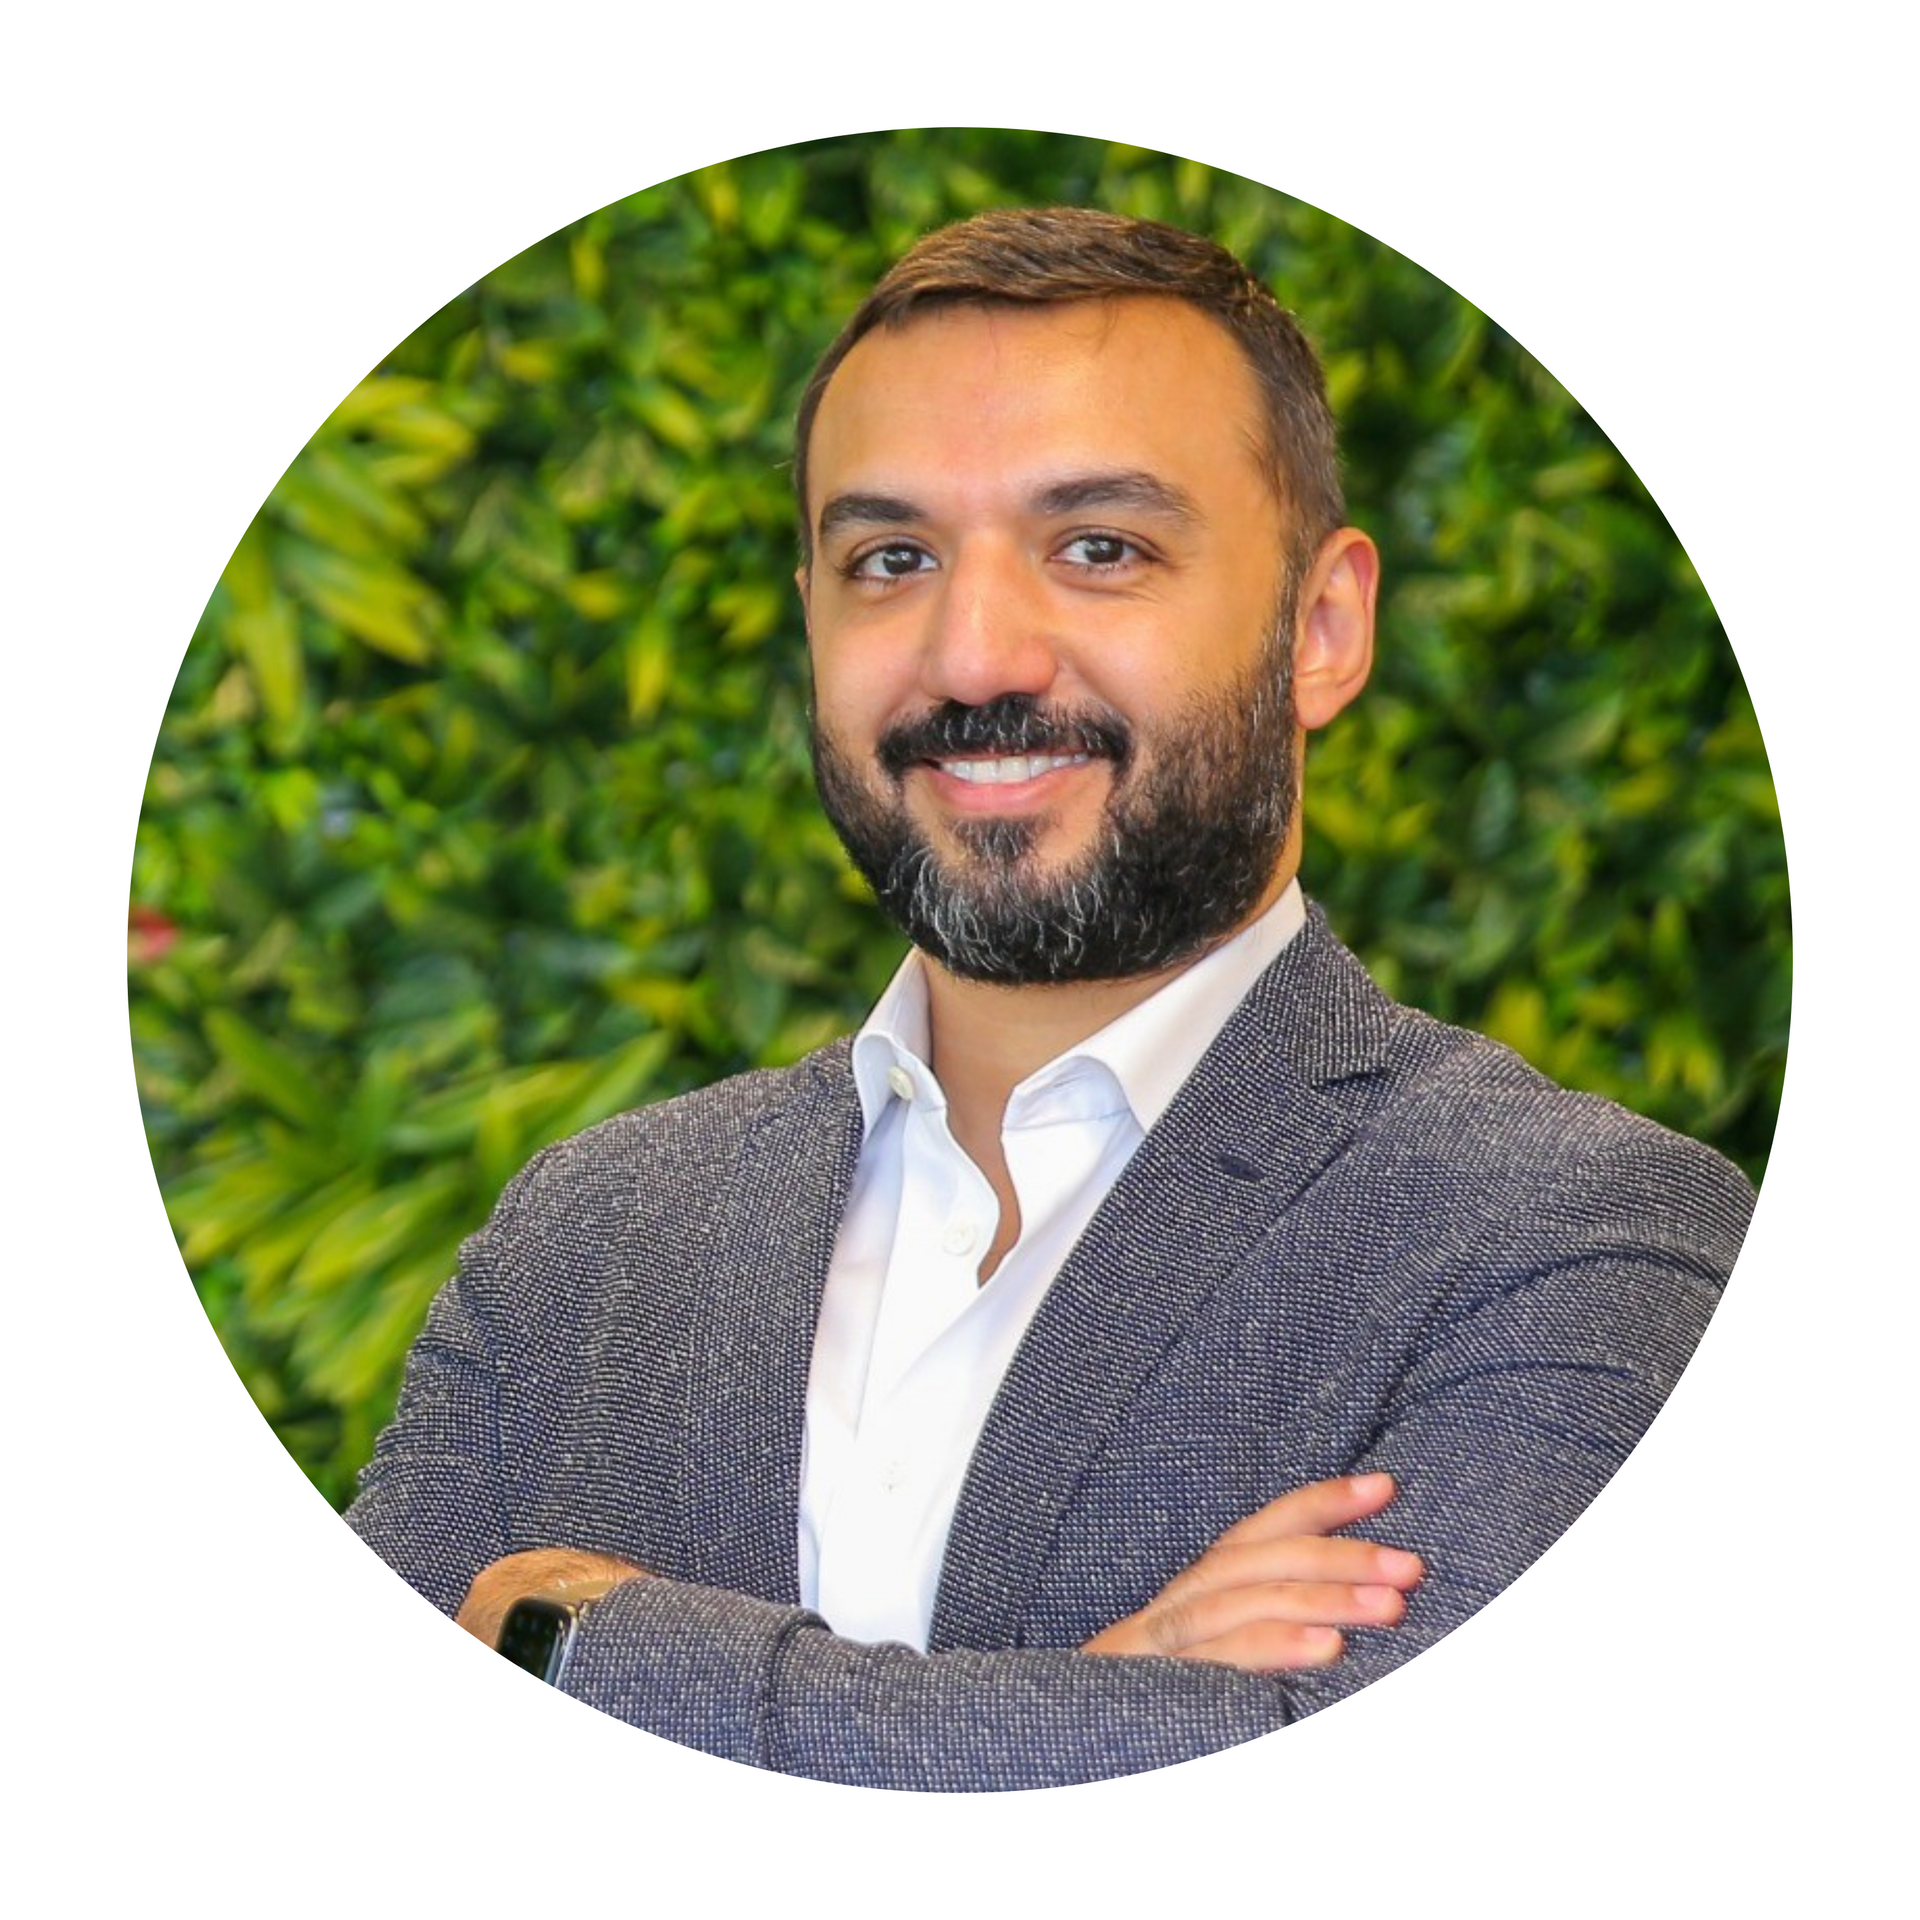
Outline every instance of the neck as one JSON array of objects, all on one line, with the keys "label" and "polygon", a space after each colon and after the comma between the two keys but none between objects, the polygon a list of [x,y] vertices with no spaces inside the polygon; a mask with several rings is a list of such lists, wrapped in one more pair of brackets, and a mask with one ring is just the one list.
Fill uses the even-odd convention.
[{"label": "neck", "polygon": [[1189,960],[1155,973],[1116,980],[1047,986],[1008,986],[961,979],[933,961],[927,963],[932,1066],[953,1113],[988,1118],[996,1132],[1011,1090],[1035,1071],[1123,1015],[1193,963]]},{"label": "neck", "polygon": [[999,1204],[999,1228],[979,1270],[983,1282],[1023,1230],[1019,1202],[1007,1163],[1003,1141],[1004,1115],[1013,1089],[1034,1072],[1143,1001],[1192,961],[1155,973],[1116,981],[1047,986],[1009,987],[960,979],[932,960],[927,962],[931,1065],[947,1101],[948,1124],[955,1140],[991,1184]]}]

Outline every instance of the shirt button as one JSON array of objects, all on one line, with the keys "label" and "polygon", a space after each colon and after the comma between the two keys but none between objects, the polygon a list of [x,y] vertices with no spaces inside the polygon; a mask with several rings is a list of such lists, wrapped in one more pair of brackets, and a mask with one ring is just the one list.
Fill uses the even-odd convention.
[{"label": "shirt button", "polygon": [[889,1068],[886,1075],[887,1082],[892,1092],[901,1099],[910,1101],[913,1097],[914,1085],[912,1078],[904,1068],[896,1064]]},{"label": "shirt button", "polygon": [[952,1256],[961,1256],[973,1251],[978,1241],[978,1227],[971,1221],[962,1219],[950,1222],[944,1232],[942,1242],[943,1250]]}]

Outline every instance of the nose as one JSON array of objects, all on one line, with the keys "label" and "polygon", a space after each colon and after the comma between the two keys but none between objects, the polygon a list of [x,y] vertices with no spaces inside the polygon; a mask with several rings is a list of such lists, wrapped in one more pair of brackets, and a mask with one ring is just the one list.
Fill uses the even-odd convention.
[{"label": "nose", "polygon": [[922,666],[923,689],[930,699],[976,706],[1006,694],[1042,695],[1052,686],[1060,664],[1050,633],[1043,584],[1034,577],[1030,563],[1016,549],[974,544],[952,558],[931,603]]}]

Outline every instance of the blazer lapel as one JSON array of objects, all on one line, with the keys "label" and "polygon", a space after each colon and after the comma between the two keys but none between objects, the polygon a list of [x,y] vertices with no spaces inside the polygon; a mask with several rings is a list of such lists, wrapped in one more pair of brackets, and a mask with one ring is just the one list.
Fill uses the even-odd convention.
[{"label": "blazer lapel", "polygon": [[695,1578],[730,1590],[797,1605],[797,1520],[805,1406],[812,1345],[827,1271],[860,1146],[860,1113],[843,1042],[806,1062],[795,1090],[756,1123],[741,1153],[710,1260],[694,1329],[687,1438],[687,1557]]},{"label": "blazer lapel", "polygon": [[1352,1135],[1360,1102],[1342,1083],[1370,1075],[1385,1050],[1392,1007],[1313,910],[1308,924],[1259,980],[1141,1146],[1054,1281],[1016,1354],[981,1434],[954,1518],[932,1625],[931,1647],[991,1650],[1016,1645],[1035,1585],[1083,1474],[1114,1435],[1165,1352],[1180,1340],[1207,1298]]}]

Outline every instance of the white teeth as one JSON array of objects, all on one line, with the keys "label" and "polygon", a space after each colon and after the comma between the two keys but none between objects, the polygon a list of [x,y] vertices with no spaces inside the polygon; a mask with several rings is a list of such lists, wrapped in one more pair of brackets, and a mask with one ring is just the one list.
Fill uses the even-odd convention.
[{"label": "white teeth", "polygon": [[1087,763],[1091,755],[1080,753],[1069,755],[1041,756],[1012,756],[974,760],[943,760],[937,763],[942,771],[958,779],[978,784],[1011,784],[1034,778],[1046,772]]}]

